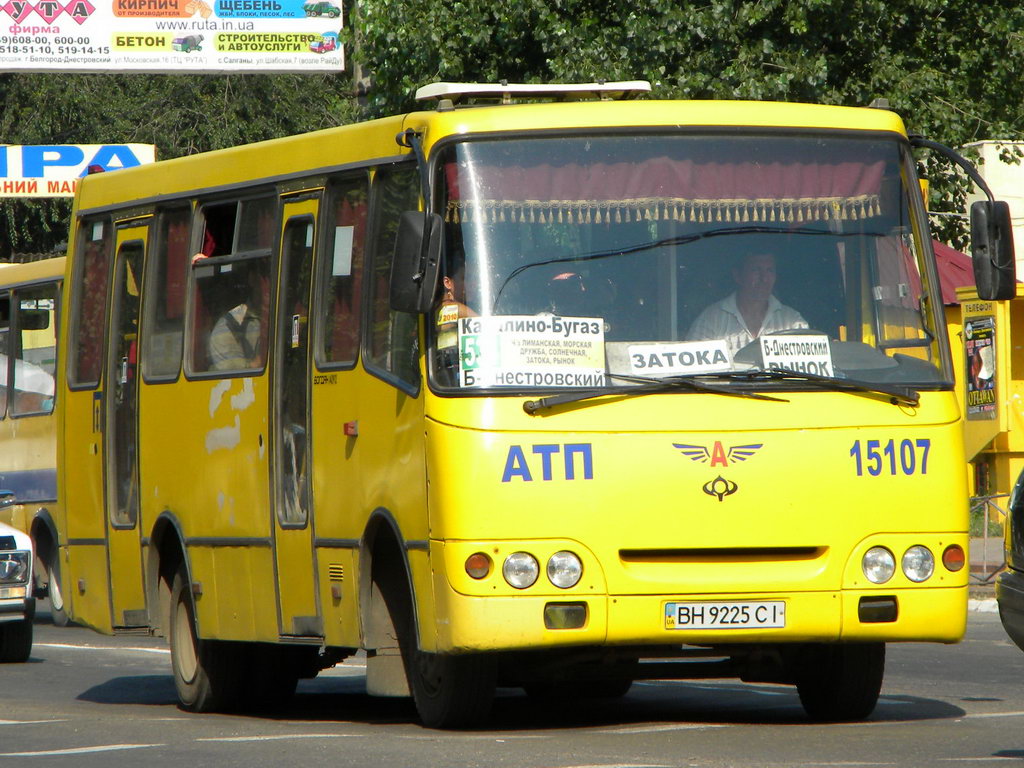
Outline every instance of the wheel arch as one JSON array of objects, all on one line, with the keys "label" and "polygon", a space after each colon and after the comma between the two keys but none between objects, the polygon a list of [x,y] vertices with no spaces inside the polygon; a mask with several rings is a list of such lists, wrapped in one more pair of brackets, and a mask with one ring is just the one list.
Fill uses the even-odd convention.
[{"label": "wheel arch", "polygon": [[362,645],[368,649],[376,648],[387,629],[381,622],[382,613],[373,602],[377,599],[373,586],[375,580],[383,597],[397,601],[394,606],[404,610],[405,614],[412,623],[412,629],[417,639],[419,623],[415,588],[407,553],[407,547],[398,522],[390,510],[379,506],[369,516],[359,547],[359,609]]},{"label": "wheel arch", "polygon": [[59,536],[55,520],[49,508],[45,506],[40,506],[31,519],[29,534],[32,539],[37,559],[45,561],[59,547]]},{"label": "wheel arch", "polygon": [[149,556],[146,560],[145,588],[149,623],[158,636],[166,636],[167,629],[163,624],[169,613],[170,595],[174,577],[180,567],[184,567],[190,581],[191,572],[184,535],[180,521],[171,511],[166,510],[160,514],[155,522],[148,542]]}]

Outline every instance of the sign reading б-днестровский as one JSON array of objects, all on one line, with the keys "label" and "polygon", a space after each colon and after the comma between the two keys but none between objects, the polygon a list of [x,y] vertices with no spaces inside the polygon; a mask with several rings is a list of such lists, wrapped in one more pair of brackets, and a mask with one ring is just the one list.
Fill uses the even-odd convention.
[{"label": "sign reading \u0431-\u0434\u043d\u0435\u0441\u0442\u0440\u043e\u0432\u0441\u043a\u0438\u0439", "polygon": [[256,73],[341,71],[345,65],[339,36],[342,26],[341,0],[109,0],[94,4],[94,0],[8,0],[0,9],[0,49],[0,71],[121,72],[247,72]]},{"label": "sign reading \u0431-\u0434\u043d\u0435\u0441\u0442\u0440\u043e\u0432\u0441\u043a\u0438\u0439", "polygon": [[0,145],[0,197],[70,197],[74,195],[78,181],[94,167],[106,172],[155,162],[155,144],[99,144],[77,145]]}]

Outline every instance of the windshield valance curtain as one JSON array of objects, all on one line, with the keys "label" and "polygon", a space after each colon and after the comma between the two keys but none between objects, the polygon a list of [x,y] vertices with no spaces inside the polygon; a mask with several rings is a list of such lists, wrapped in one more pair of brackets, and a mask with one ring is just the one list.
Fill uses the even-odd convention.
[{"label": "windshield valance curtain", "polygon": [[[446,166],[449,194],[445,216],[449,222],[516,223],[608,223],[669,220],[692,222],[776,222],[793,223],[836,220],[856,220],[879,215],[884,162],[864,163],[708,163],[662,158],[636,163],[541,165],[529,167],[474,166],[468,174],[453,162]],[[460,185],[464,174],[474,185]]]}]

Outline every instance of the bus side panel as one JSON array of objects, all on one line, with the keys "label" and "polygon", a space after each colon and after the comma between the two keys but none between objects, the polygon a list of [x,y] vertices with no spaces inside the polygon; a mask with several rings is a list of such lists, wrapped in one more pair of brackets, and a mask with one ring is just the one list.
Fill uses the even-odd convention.
[{"label": "bus side panel", "polygon": [[[312,394],[314,476],[313,481],[317,538],[357,542],[362,539],[369,517],[376,509],[392,515],[408,548],[405,553],[412,569],[419,616],[432,615],[432,587],[425,549],[428,533],[426,516],[423,417],[423,396],[412,397],[359,368],[317,378],[325,383],[314,385]],[[323,602],[327,645],[355,647],[360,644],[360,628],[357,623],[359,588],[357,562],[352,562],[351,576],[339,583],[341,599],[329,599],[328,581],[321,579],[321,589],[327,589]],[[343,436],[342,426],[349,422],[358,422],[358,436]],[[432,639],[422,638],[427,647],[432,647]],[[327,557],[338,558],[337,551]]]},{"label": "bus side panel", "polygon": [[66,573],[74,574],[73,583],[65,583],[63,595],[69,615],[73,620],[106,634],[113,634],[110,606],[107,550],[105,544],[72,544],[67,551],[67,557],[63,561]]},{"label": "bus side panel", "polygon": [[278,637],[269,521],[267,427],[266,378],[239,377],[144,386],[140,398],[140,444],[144,446],[140,463],[143,529],[150,532],[157,516],[166,511],[176,516],[188,545],[192,580],[202,582],[204,595],[196,604],[202,636],[220,639],[274,641]]},{"label": "bus side panel", "polygon": [[106,529],[104,508],[101,418],[102,391],[98,390],[64,391],[63,420],[59,427],[65,436],[64,451],[61,457],[63,485],[58,487],[58,496],[65,500],[70,572],[76,576],[75,583],[66,585],[65,599],[69,607],[69,614],[74,620],[106,632],[112,632],[110,609],[110,586],[106,552]]},{"label": "bus side panel", "polygon": [[358,554],[354,548],[331,547],[318,549],[316,558],[319,567],[318,582],[320,589],[320,602],[323,612],[323,623],[326,645],[352,648],[360,645],[358,602]]}]

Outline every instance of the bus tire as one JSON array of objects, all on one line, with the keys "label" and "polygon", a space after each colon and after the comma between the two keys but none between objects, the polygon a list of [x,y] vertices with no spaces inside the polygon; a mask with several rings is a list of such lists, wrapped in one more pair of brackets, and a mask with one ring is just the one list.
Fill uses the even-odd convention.
[{"label": "bus tire", "polygon": [[24,619],[19,621],[0,624],[0,663],[19,663],[27,661],[31,653],[33,638],[33,624],[31,619]]},{"label": "bus tire", "polygon": [[190,581],[182,568],[174,577],[171,594],[168,626],[173,676],[181,708],[195,713],[226,710],[234,701],[239,685],[239,658],[245,655],[234,651],[227,643],[199,639],[196,632],[195,611]]},{"label": "bus tire", "polygon": [[442,729],[467,728],[481,725],[489,716],[496,688],[496,665],[494,659],[483,654],[451,655],[432,654],[413,649],[407,671],[415,705],[421,721],[426,727]]},{"label": "bus tire", "polygon": [[47,592],[50,605],[51,618],[54,625],[58,627],[65,627],[69,624],[69,620],[61,589],[60,574],[59,551],[55,546],[51,546],[47,555],[45,564],[47,583]]},{"label": "bus tire", "polygon": [[812,720],[824,722],[848,721],[864,719],[874,710],[880,693],[884,674],[885,646],[883,642],[862,643],[810,644],[800,653],[796,675],[796,686],[803,707]]}]

